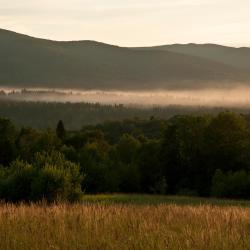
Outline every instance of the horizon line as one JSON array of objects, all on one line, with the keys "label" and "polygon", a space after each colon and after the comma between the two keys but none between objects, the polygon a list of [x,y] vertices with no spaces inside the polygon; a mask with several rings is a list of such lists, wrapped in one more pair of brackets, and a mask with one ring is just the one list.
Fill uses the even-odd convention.
[{"label": "horizon line", "polygon": [[40,37],[29,34],[8,29],[0,27],[0,31],[4,31],[17,34],[17,35],[21,35],[35,39],[43,40],[47,41],[56,42],[65,42],[63,43],[72,42],[95,42],[97,43],[109,45],[124,48],[150,48],[166,46],[181,45],[208,45],[225,47],[232,48],[240,49],[243,48],[250,48],[250,44],[249,46],[236,46],[225,44],[218,43],[214,42],[200,43],[195,42],[179,43],[180,42],[173,43],[169,43],[152,45],[132,46],[124,46],[107,42],[100,41],[88,39],[65,40],[49,39],[51,38]]}]

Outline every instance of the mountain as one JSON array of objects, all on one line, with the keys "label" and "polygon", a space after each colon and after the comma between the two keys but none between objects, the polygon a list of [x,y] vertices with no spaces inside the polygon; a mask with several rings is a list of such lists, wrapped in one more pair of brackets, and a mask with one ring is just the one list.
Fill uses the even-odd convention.
[{"label": "mountain", "polygon": [[61,42],[35,38],[9,31],[0,29],[0,86],[59,88],[98,89],[110,89],[123,90],[136,89],[140,90],[151,89],[195,88],[228,86],[240,82],[246,84],[250,81],[250,74],[248,69],[222,60],[217,60],[208,56],[200,56],[199,52],[193,53],[187,53],[173,47],[135,48],[125,48],[92,41],[77,41]]},{"label": "mountain", "polygon": [[151,47],[147,49],[152,50],[156,50],[169,51],[198,57],[207,59],[226,64],[237,68],[250,69],[250,48],[245,47],[237,48],[224,46],[213,44],[194,44],[178,44],[159,46]]}]

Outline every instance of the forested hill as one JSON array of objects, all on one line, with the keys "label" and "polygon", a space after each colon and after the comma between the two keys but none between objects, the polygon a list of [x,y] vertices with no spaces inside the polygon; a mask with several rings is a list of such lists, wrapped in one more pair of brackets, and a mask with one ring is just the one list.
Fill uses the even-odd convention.
[{"label": "forested hill", "polygon": [[172,51],[161,49],[140,49],[124,48],[91,41],[59,42],[35,38],[0,29],[0,86],[33,87],[37,87],[97,89],[153,89],[213,87],[225,86],[225,84],[242,83],[247,84],[250,79],[250,74],[247,69],[240,68],[233,65],[226,64],[223,60],[221,61],[189,54],[178,51]]},{"label": "forested hill", "polygon": [[184,54],[198,57],[211,60],[231,66],[238,68],[246,69],[250,69],[250,48],[246,47],[235,48],[233,47],[223,46],[215,44],[195,44],[177,44],[158,46],[146,48],[140,48],[146,50],[157,50],[166,51]]}]

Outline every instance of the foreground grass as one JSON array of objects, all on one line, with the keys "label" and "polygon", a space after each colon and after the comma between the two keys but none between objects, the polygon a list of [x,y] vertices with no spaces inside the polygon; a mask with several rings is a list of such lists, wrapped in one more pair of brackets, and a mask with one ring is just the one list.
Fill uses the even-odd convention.
[{"label": "foreground grass", "polygon": [[102,250],[107,249],[140,249],[144,250],[151,249],[195,249],[199,250],[212,249],[250,249],[250,208],[245,207],[208,205],[192,206],[187,205],[183,206],[162,204],[158,205],[113,204],[87,203],[89,204],[63,204],[47,206],[43,204],[19,205],[4,204],[0,205],[0,249],[34,249],[98,249]]}]

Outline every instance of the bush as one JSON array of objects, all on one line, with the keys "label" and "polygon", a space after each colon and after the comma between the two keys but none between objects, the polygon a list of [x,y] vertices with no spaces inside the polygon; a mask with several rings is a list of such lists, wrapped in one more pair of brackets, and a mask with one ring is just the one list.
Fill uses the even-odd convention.
[{"label": "bush", "polygon": [[250,174],[243,170],[241,171],[224,173],[220,170],[216,170],[216,172],[213,178],[211,192],[212,196],[224,198],[236,198],[249,199],[250,197]]},{"label": "bush", "polygon": [[167,184],[166,179],[165,177],[161,177],[155,184],[153,188],[151,188],[152,192],[154,193],[163,195],[166,194],[168,185]]},{"label": "bush", "polygon": [[81,188],[81,184],[83,177],[80,173],[79,166],[66,160],[63,155],[57,152],[52,152],[51,154],[45,153],[40,153],[36,155],[35,160],[32,164],[17,160],[11,163],[10,168],[1,168],[0,175],[0,198],[10,201],[16,202],[21,201],[38,201],[44,199],[50,202],[61,200],[74,201],[78,200],[82,193]]},{"label": "bush", "polygon": [[1,199],[5,199],[7,201],[11,201],[15,202],[20,201],[26,201],[30,200],[32,191],[31,189],[31,185],[37,174],[35,168],[31,165],[22,161],[16,160],[10,164],[10,167],[5,169],[2,166],[1,170],[0,191],[0,195]]}]

